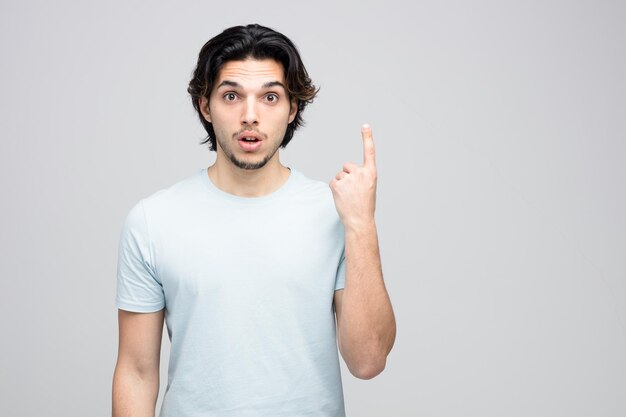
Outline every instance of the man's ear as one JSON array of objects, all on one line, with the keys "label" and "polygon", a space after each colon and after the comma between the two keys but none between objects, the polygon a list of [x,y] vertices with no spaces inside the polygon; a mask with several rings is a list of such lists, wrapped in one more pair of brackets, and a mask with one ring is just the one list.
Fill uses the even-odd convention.
[{"label": "man's ear", "polygon": [[292,123],[296,116],[298,109],[298,102],[296,98],[292,98],[290,104],[289,124]]},{"label": "man's ear", "polygon": [[206,97],[202,96],[199,99],[199,104],[200,110],[204,118],[210,123],[212,123],[210,114],[209,110],[208,101]]}]

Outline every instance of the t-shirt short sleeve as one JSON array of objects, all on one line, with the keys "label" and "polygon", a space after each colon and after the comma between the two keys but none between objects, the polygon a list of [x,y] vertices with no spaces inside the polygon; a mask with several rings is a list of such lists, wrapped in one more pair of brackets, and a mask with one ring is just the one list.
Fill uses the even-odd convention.
[{"label": "t-shirt short sleeve", "polygon": [[335,283],[335,290],[343,289],[345,285],[345,252],[342,252],[340,260],[338,265]]},{"label": "t-shirt short sleeve", "polygon": [[148,230],[142,199],[129,211],[125,219],[119,241],[118,248],[117,281],[116,304],[117,308],[134,312],[155,312],[165,307],[165,299],[162,284],[157,278],[151,254]]}]

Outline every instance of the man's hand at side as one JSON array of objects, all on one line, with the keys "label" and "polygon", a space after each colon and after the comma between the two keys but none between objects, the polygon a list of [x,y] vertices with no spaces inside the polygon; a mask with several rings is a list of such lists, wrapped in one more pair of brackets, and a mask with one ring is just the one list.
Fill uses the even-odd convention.
[{"label": "man's hand at side", "polygon": [[164,318],[164,309],[151,313],[141,313],[131,312],[119,309],[118,313],[119,331],[119,342],[118,357],[113,379],[112,394],[112,417],[154,417],[159,388],[160,353]]}]

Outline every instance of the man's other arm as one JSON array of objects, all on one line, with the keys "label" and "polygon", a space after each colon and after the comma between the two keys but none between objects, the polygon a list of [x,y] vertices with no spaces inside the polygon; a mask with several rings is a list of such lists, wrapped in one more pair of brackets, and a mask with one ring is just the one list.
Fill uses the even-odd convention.
[{"label": "man's other arm", "polygon": [[159,388],[160,353],[164,318],[164,309],[151,313],[138,313],[118,309],[119,337],[118,356],[113,378],[112,393],[112,417],[154,417]]},{"label": "man's other arm", "polygon": [[361,379],[370,379],[381,373],[385,367],[386,359],[392,348],[396,337],[396,324],[392,306],[384,284],[375,223],[373,223],[361,228],[346,228],[346,280],[344,289],[336,290],[334,294],[334,302],[337,324],[337,337],[340,352],[352,374]]},{"label": "man's other arm", "polygon": [[363,142],[364,165],[360,166],[350,162],[344,164],[343,168],[330,183],[336,208],[345,229],[345,282],[344,289],[335,291],[334,300],[338,332],[337,337],[340,352],[352,374],[362,379],[370,379],[379,374],[384,369],[387,357],[393,346],[396,335],[396,323],[391,303],[383,279],[375,217],[377,178],[374,144],[370,125],[363,125],[361,130]]}]

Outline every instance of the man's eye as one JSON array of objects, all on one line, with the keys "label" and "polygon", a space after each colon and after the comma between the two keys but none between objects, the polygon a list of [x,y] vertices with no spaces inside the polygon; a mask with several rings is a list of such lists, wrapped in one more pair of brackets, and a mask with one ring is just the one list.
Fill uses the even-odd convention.
[{"label": "man's eye", "polygon": [[266,97],[269,102],[274,102],[278,100],[278,96],[276,94],[272,93],[271,93],[266,96]]},{"label": "man's eye", "polygon": [[224,96],[224,97],[226,100],[227,101],[232,101],[236,99],[236,95],[233,93],[226,93]]}]

